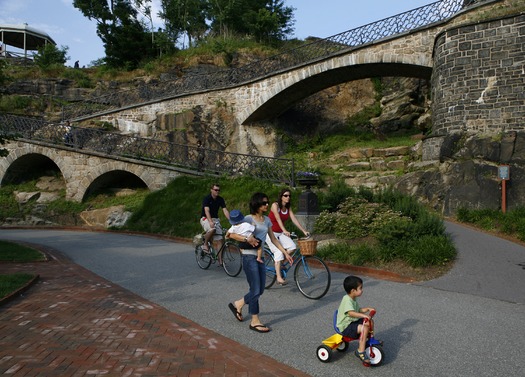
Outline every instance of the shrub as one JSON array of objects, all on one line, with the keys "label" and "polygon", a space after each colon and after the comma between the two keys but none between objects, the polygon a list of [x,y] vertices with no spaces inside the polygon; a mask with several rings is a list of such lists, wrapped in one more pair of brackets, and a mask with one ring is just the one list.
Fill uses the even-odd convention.
[{"label": "shrub", "polygon": [[413,267],[422,267],[442,265],[454,259],[456,254],[455,248],[449,236],[445,235],[437,236],[425,235],[420,237],[412,239],[408,246],[406,254],[404,258],[409,265]]},{"label": "shrub", "polygon": [[346,243],[332,243],[318,249],[317,255],[322,258],[333,261],[337,263],[351,264],[357,266],[372,262],[378,259],[378,255],[374,246],[367,243],[360,243],[355,245],[351,245]]},{"label": "shrub", "polygon": [[54,45],[49,43],[39,48],[37,53],[34,57],[35,64],[42,69],[46,69],[54,65],[64,65],[69,58],[67,55],[68,47],[60,46],[62,47],[58,48]]},{"label": "shrub", "polygon": [[69,79],[74,80],[77,86],[81,88],[93,88],[94,86],[89,75],[85,72],[85,70],[80,69],[76,69],[68,68],[70,69],[66,69],[62,75],[65,78]]},{"label": "shrub", "polygon": [[338,205],[336,212],[323,211],[318,218],[315,225],[315,231],[319,233],[334,233],[338,238],[347,239],[354,239],[371,236],[377,240],[377,245],[371,245],[369,237],[364,245],[373,250],[369,253],[360,252],[358,257],[352,255],[349,247],[334,247],[328,254],[335,258],[346,263],[364,263],[360,258],[366,256],[372,261],[378,259],[387,262],[397,259],[403,260],[414,267],[441,264],[452,259],[456,252],[453,244],[449,238],[445,236],[445,227],[441,218],[435,214],[428,211],[413,198],[404,196],[391,190],[376,194],[369,190],[361,189]]},{"label": "shrub", "polygon": [[333,182],[328,188],[327,192],[319,195],[320,208],[327,211],[332,212],[336,211],[338,207],[347,197],[355,195],[355,190],[347,185],[342,179],[338,179]]}]

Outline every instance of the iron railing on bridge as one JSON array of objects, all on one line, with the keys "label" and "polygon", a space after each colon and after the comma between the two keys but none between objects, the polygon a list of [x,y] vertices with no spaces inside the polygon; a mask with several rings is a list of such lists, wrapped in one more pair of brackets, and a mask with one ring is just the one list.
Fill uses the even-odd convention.
[{"label": "iron railing on bridge", "polygon": [[291,159],[275,158],[219,151],[147,138],[119,134],[98,129],[68,126],[64,124],[53,124],[38,118],[32,118],[0,113],[0,134],[31,142],[39,142],[62,148],[70,148],[80,153],[93,152],[112,158],[125,158],[172,166],[190,172],[201,172],[207,174],[246,176],[254,177],[295,186],[294,161]]},{"label": "iron railing on bridge", "polygon": [[238,68],[226,69],[208,74],[187,74],[164,85],[143,85],[137,88],[107,94],[64,106],[63,111],[63,119],[77,119],[90,115],[104,113],[109,111],[158,100],[172,98],[180,95],[201,92],[207,90],[231,87],[247,83],[264,77],[330,57],[366,44],[409,31],[434,23],[446,20],[471,3],[490,0],[442,0],[421,7],[322,39],[301,46]]}]

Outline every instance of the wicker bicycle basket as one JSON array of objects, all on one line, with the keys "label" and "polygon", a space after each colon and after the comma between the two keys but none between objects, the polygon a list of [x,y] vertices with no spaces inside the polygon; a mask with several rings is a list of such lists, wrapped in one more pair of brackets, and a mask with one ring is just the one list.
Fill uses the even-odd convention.
[{"label": "wicker bicycle basket", "polygon": [[297,243],[300,249],[300,253],[303,255],[315,255],[315,254],[317,250],[317,245],[318,241],[314,240],[298,240]]}]

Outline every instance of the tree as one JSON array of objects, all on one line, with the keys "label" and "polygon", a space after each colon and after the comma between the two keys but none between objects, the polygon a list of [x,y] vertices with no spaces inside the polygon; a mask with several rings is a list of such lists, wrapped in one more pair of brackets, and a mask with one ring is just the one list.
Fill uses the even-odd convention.
[{"label": "tree", "polygon": [[109,66],[118,67],[126,67],[130,69],[136,68],[141,60],[154,57],[155,53],[154,45],[149,35],[149,31],[143,21],[138,19],[138,15],[139,11],[151,20],[151,13],[148,4],[151,0],[108,0],[88,0],[74,0],[72,4],[90,19],[94,19],[97,23],[97,35],[103,40],[106,56],[105,61]]},{"label": "tree", "polygon": [[69,58],[67,55],[68,47],[66,46],[62,46],[58,49],[54,44],[48,43],[43,46],[38,48],[37,54],[34,57],[35,64],[39,67],[43,69],[47,68],[55,64],[64,65]]},{"label": "tree", "polygon": [[284,6],[284,0],[161,0],[162,11],[158,14],[165,22],[167,31],[172,37],[175,43],[183,35],[187,36],[191,46],[193,41],[201,38],[208,33],[214,33],[226,37],[233,35],[246,35],[255,37],[260,42],[271,42],[277,40],[282,40],[293,31],[293,8]]},{"label": "tree", "polygon": [[206,21],[206,17],[208,6],[207,1],[197,0],[161,0],[161,6],[162,10],[158,15],[164,19],[167,33],[170,35],[175,43],[185,34],[188,39],[188,43],[191,48],[193,41],[202,38],[208,29]]},{"label": "tree", "polygon": [[211,24],[212,30],[222,35],[227,35],[233,33],[244,35],[252,35],[259,41],[264,41],[269,42],[283,39],[292,32],[294,23],[293,14],[294,9],[291,7],[286,7],[283,0],[208,0],[210,4],[209,17]]},{"label": "tree", "polygon": [[259,9],[256,13],[252,13],[252,17],[251,22],[255,38],[261,42],[270,42],[284,39],[294,31],[293,26],[294,22],[293,17],[293,8],[284,6],[284,1],[275,0],[273,1],[268,1],[265,7]]}]

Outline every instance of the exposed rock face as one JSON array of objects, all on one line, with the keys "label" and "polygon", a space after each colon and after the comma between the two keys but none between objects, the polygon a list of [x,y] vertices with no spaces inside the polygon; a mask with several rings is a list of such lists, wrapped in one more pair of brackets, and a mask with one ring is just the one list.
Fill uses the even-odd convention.
[{"label": "exposed rock face", "polygon": [[502,189],[501,180],[499,176],[499,165],[504,164],[510,164],[510,179],[507,183],[507,208],[511,209],[521,206],[525,197],[525,132],[510,132],[502,135],[495,135],[491,136],[462,133],[447,136],[443,142],[441,149],[441,161],[428,161],[424,164],[420,163],[411,165],[408,169],[417,170],[405,174],[396,181],[395,187],[405,193],[419,198],[446,216],[454,214],[461,208],[474,208],[501,209]]},{"label": "exposed rock face", "polygon": [[19,80],[12,83],[3,90],[4,94],[8,95],[12,94],[23,95],[28,95],[35,96],[33,95],[54,96],[69,101],[80,101],[92,90],[88,89],[78,88],[74,86],[74,82],[66,79],[56,79],[50,78],[48,79]]}]

